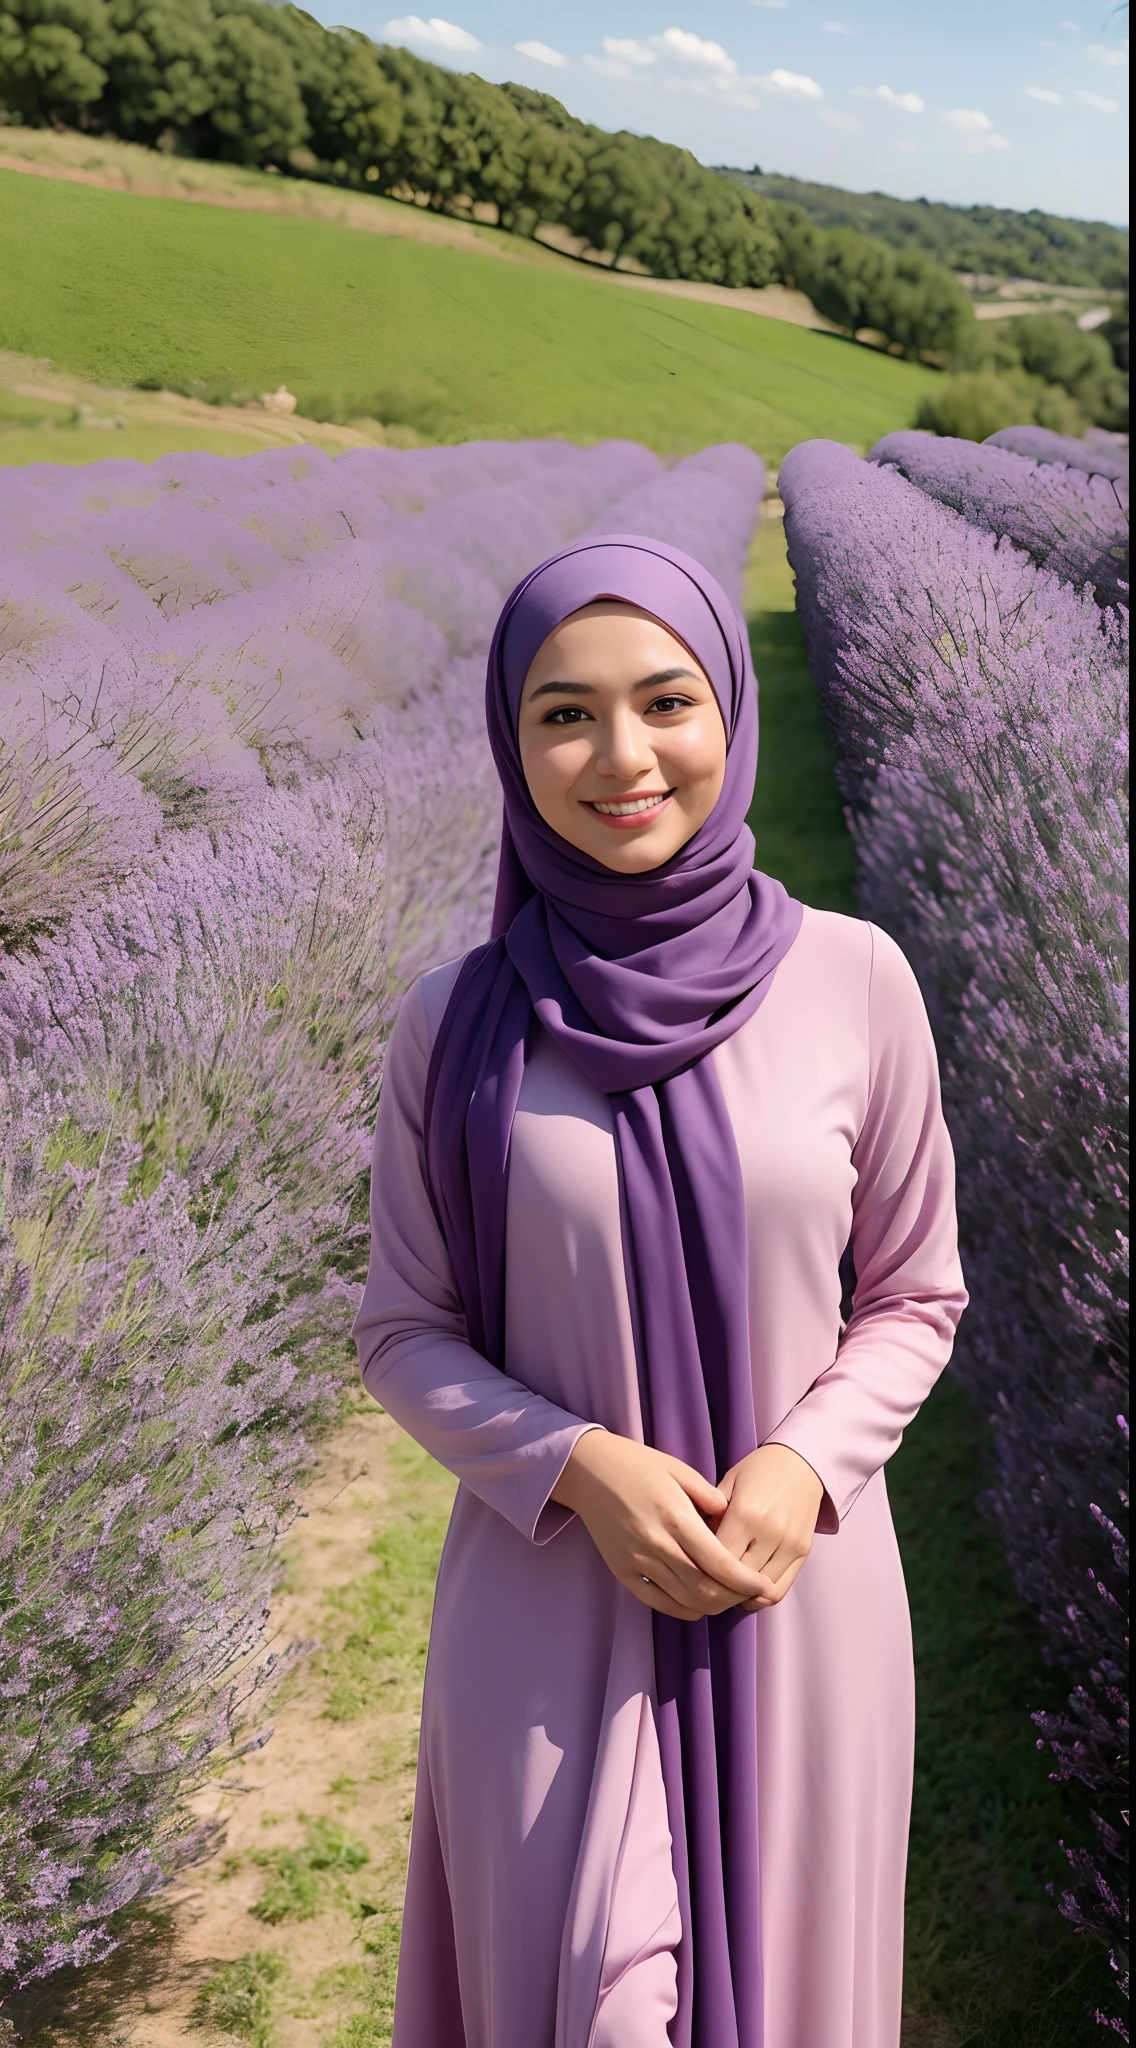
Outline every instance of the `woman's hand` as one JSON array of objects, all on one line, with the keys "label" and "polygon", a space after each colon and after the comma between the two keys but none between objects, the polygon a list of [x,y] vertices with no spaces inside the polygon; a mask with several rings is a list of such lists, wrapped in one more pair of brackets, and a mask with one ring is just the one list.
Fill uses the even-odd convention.
[{"label": "woman's hand", "polygon": [[743,1604],[766,1605],[778,1596],[771,1580],[724,1545],[708,1525],[729,1513],[727,1494],[680,1460],[597,1427],[579,1438],[550,1497],[578,1514],[612,1574],[643,1604],[680,1620],[693,1620]]},{"label": "woman's hand", "polygon": [[768,1589],[746,1603],[746,1611],[756,1612],[785,1598],[810,1551],[824,1491],[822,1483],[810,1464],[789,1447],[771,1443],[756,1449],[723,1477],[720,1490],[728,1497],[728,1507],[716,1525],[718,1539],[733,1555],[771,1582]]}]

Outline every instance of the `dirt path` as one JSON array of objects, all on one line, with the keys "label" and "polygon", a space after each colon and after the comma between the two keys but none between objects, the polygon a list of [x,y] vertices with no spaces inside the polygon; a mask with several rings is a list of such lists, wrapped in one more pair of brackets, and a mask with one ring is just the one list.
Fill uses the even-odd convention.
[{"label": "dirt path", "polygon": [[[416,446],[419,437],[410,430],[363,419],[347,425],[313,421],[295,413],[266,410],[262,404],[218,405],[170,391],[114,388],[57,370],[49,360],[0,350],[0,464],[9,459],[10,436],[18,436],[23,460],[34,444],[36,461],[96,461],[100,456],[139,455],[144,459],[161,451],[171,435],[189,445],[216,445],[216,452],[242,454],[273,447],[315,445],[334,453],[359,446]],[[149,436],[156,443],[152,449],[139,444]]]}]

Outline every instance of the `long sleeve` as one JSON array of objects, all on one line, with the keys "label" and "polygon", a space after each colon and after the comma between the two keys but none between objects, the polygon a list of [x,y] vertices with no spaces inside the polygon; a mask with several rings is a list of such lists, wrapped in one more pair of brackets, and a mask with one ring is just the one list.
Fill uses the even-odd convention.
[{"label": "long sleeve", "polygon": [[886,1462],[949,1359],[956,1328],[967,1301],[958,1255],[952,1150],[942,1113],[935,1047],[920,991],[902,952],[884,933],[872,927],[872,958],[868,999],[868,1078],[866,1114],[851,1157],[856,1176],[853,1197],[852,1248],[856,1279],[852,1312],[835,1358],[767,1439],[794,1448],[814,1468],[827,1490],[817,1530],[833,1534],[870,1477]]},{"label": "long sleeve", "polygon": [[401,1426],[478,1497],[534,1542],[547,1542],[572,1516],[548,1499],[578,1438],[592,1426],[494,1368],[470,1346],[447,1254],[426,1185],[421,1111],[430,1052],[430,996],[449,991],[446,969],[415,983],[403,1003],[388,1044],[374,1148],[371,1195],[371,1247],[367,1283],[353,1329],[364,1385]]}]

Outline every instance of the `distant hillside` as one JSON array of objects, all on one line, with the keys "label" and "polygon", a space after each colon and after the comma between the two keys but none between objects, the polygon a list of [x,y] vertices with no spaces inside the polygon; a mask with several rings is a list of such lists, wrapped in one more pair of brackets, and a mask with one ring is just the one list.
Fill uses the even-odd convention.
[{"label": "distant hillside", "polygon": [[824,228],[847,227],[866,233],[900,250],[918,250],[936,257],[952,270],[1033,279],[1057,285],[1095,287],[1111,292],[1128,288],[1129,237],[1126,231],[1104,222],[1089,222],[1049,215],[1037,209],[1025,213],[984,205],[961,207],[921,199],[907,202],[878,192],[858,193],[755,169],[748,172],[722,167],[726,174],[770,201],[793,204]]},{"label": "distant hillside", "polygon": [[[731,438],[751,444],[772,469],[799,438],[836,438],[864,447],[911,422],[919,404],[942,380],[930,369],[802,327],[713,304],[622,287],[587,265],[502,260],[432,241],[365,232],[334,221],[145,197],[0,169],[0,351],[52,361],[58,373],[129,391],[186,391],[235,405],[286,385],[303,419],[322,421],[376,420],[433,441],[559,437],[584,442],[624,435],[670,454]],[[33,427],[21,437],[22,460],[60,460],[69,434],[101,432],[58,423],[36,442]],[[109,431],[104,418],[101,453],[119,455],[132,428]],[[0,463],[10,458],[3,428],[5,362],[0,355]],[[120,410],[108,391],[102,414]]]}]

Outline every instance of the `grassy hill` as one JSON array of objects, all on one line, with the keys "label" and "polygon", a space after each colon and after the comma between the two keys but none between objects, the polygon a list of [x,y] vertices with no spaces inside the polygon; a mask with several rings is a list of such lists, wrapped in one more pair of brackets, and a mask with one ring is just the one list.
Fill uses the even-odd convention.
[{"label": "grassy hill", "polygon": [[[56,367],[105,385],[190,388],[238,399],[286,384],[310,418],[372,416],[441,439],[557,435],[586,440],[621,434],[676,453],[729,437],[747,442],[774,464],[796,440],[823,434],[865,447],[885,431],[907,424],[934,373],[830,336],[715,304],[648,296],[583,268],[493,261],[472,251],[356,232],[335,222],[193,205],[0,171],[0,263],[7,285],[0,307],[0,348],[51,359]],[[121,434],[106,453],[130,453]]]}]

